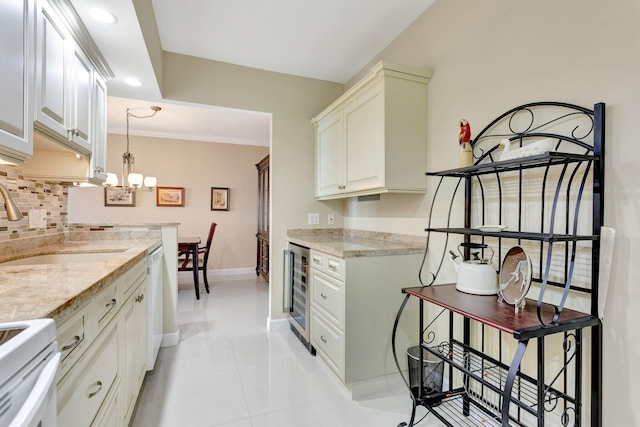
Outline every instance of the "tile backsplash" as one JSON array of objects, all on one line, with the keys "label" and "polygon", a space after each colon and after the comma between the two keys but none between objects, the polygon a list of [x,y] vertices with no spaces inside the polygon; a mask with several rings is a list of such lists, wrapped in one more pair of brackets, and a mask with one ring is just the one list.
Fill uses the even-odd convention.
[{"label": "tile backsplash", "polygon": [[[22,175],[22,166],[6,165],[0,164],[0,183],[6,186],[24,217],[21,221],[8,221],[4,205],[0,205],[0,243],[13,239],[59,233],[66,230],[68,221],[67,207],[68,201],[68,188],[59,184],[36,180],[25,180]],[[47,211],[46,219],[47,225],[46,229],[29,229],[28,213],[31,208],[43,209]]]}]

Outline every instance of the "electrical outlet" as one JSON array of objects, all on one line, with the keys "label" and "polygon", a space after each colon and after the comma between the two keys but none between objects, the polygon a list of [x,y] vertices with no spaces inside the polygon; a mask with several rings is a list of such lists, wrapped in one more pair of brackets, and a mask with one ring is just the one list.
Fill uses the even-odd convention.
[{"label": "electrical outlet", "polygon": [[335,223],[335,214],[333,213],[328,213],[328,217],[327,219],[328,225],[334,225]]},{"label": "electrical outlet", "polygon": [[318,225],[320,222],[320,218],[319,213],[309,213],[308,216],[308,224],[311,225]]}]

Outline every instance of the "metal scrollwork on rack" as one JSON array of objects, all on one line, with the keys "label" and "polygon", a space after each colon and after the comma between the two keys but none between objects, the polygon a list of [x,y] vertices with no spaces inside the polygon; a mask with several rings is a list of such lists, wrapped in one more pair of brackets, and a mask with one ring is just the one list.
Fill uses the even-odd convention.
[{"label": "metal scrollwork on rack", "polygon": [[[555,410],[559,397],[559,393],[553,389],[554,385],[563,374],[566,376],[569,367],[575,358],[580,347],[577,335],[574,333],[566,333],[563,341],[564,361],[563,365],[553,379],[547,386],[545,392],[545,396],[549,396],[545,400],[545,410],[548,412]],[[546,402],[556,402],[553,406],[547,406]]]},{"label": "metal scrollwork on rack", "polygon": [[[603,206],[600,188],[604,177],[593,173],[593,186],[588,186],[594,164],[600,172],[603,168],[604,104],[597,104],[593,110],[570,104],[555,102],[538,102],[515,107],[492,120],[471,142],[475,162],[472,166],[426,174],[432,176],[440,176],[430,207],[427,232],[427,251],[431,250],[431,230],[446,232],[441,255],[437,255],[426,287],[436,282],[445,258],[451,232],[464,234],[466,242],[474,235],[471,214],[465,210],[465,228],[451,231],[452,216],[456,210],[455,200],[460,189],[464,188],[465,194],[469,197],[471,184],[478,184],[477,202],[482,207],[473,219],[484,225],[491,215],[492,223],[500,224],[509,219],[505,211],[515,197],[517,201],[517,223],[507,232],[492,237],[505,238],[539,241],[537,256],[538,264],[533,279],[540,287],[536,308],[540,325],[557,324],[571,290],[591,294],[597,287],[597,276],[592,274],[590,287],[573,283],[576,275],[576,257],[580,257],[579,242],[592,241],[597,251],[600,229],[595,226],[585,234],[580,219],[580,207],[588,189],[593,188],[594,205]],[[525,197],[540,197],[540,214],[535,222],[528,218],[530,230],[523,222],[524,179],[522,170],[542,167],[539,177],[541,188],[534,193],[527,193]],[[444,177],[459,177],[447,206],[446,225],[438,229],[432,226],[435,205],[442,203],[438,198]],[[548,287],[563,289],[558,302],[553,305],[554,313],[545,319],[540,308],[544,304]],[[484,179],[495,179],[493,198],[497,199],[497,210],[488,212]],[[504,172],[517,173],[516,196],[506,192]],[[516,145],[523,154],[503,160],[498,154],[505,155],[504,140]],[[557,249],[565,254],[563,268],[553,265]],[[600,224],[600,217],[593,217],[592,224]],[[528,175],[526,184],[533,185]],[[545,141],[553,144],[535,145]],[[498,260],[502,256],[498,246]],[[488,235],[480,235],[483,241]]]},{"label": "metal scrollwork on rack", "polygon": [[[575,427],[577,426],[576,419],[576,413],[575,408],[571,407],[567,407],[563,412],[560,419],[561,422],[564,427],[572,426]],[[571,420],[575,420],[572,423]]]}]

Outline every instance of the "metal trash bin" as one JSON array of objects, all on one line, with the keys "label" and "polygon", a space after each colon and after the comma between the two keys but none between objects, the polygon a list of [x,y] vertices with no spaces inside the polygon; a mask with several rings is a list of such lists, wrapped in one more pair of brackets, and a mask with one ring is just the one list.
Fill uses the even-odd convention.
[{"label": "metal trash bin", "polygon": [[420,367],[420,352],[422,349],[423,359],[423,372],[422,397],[428,397],[442,392],[444,368],[444,362],[428,351],[423,349],[419,346],[414,346],[407,349],[408,368],[410,389],[415,397],[419,397]]}]

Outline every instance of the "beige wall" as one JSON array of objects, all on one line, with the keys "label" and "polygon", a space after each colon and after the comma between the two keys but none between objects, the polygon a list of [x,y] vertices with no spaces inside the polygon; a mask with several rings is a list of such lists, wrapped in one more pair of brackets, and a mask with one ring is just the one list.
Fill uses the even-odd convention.
[{"label": "beige wall", "polygon": [[[209,270],[255,269],[257,213],[257,171],[255,165],[268,154],[268,147],[264,147],[144,137],[130,137],[130,148],[136,158],[136,171],[148,175],[156,175],[160,186],[185,187],[185,207],[156,207],[155,192],[137,192],[136,197],[136,207],[104,207],[103,188],[69,188],[69,223],[179,222],[178,234],[184,236],[200,236],[205,242],[211,222],[216,221],[218,225],[212,247],[212,257],[209,263]],[[109,171],[119,173],[122,155],[126,143],[124,135],[109,134],[108,139],[108,153],[107,162]],[[230,187],[230,211],[210,211],[210,191],[211,187]]]},{"label": "beige wall", "polygon": [[[604,426],[640,425],[640,397],[636,381],[640,376],[640,350],[636,325],[640,324],[640,312],[634,306],[640,299],[640,266],[634,259],[640,248],[640,207],[637,181],[640,153],[640,145],[636,142],[637,122],[640,115],[640,57],[637,53],[640,37],[637,19],[640,15],[640,3],[634,0],[607,2],[591,0],[544,0],[533,2],[498,0],[448,0],[438,1],[371,62],[379,58],[434,70],[429,89],[428,165],[433,170],[457,166],[457,123],[460,118],[467,118],[476,132],[494,117],[512,107],[528,102],[550,100],[569,102],[589,107],[600,101],[607,103],[606,194],[605,223],[617,230],[604,330]],[[379,202],[359,203],[352,199],[345,204],[345,222],[349,227],[386,231],[402,231],[420,234],[425,224],[430,193],[422,200],[413,196],[383,196]]]},{"label": "beige wall", "polygon": [[336,211],[336,226],[342,226],[342,202],[321,203],[314,199],[314,135],[309,120],[343,93],[343,85],[329,82],[259,70],[165,52],[163,67],[164,79],[163,86],[165,98],[183,101],[272,113],[271,167],[272,207],[270,274],[270,315],[272,319],[282,318],[282,254],[286,246],[286,228],[307,228],[307,212],[319,212],[325,227],[327,213]]}]

